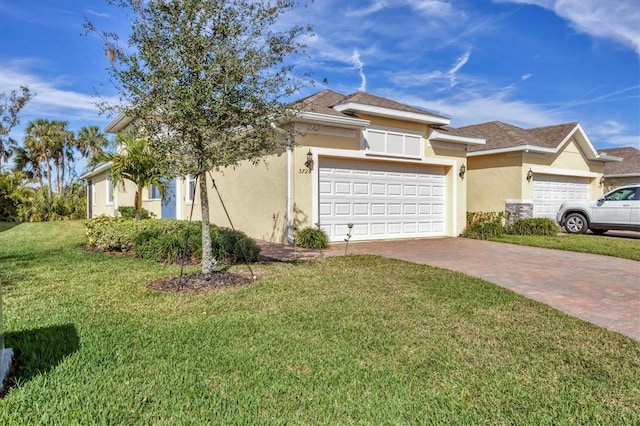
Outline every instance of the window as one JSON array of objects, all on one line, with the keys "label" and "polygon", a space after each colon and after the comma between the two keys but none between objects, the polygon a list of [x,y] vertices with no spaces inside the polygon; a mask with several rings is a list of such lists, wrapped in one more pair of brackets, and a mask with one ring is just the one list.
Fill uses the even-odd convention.
[{"label": "window", "polygon": [[188,175],[186,179],[186,199],[187,203],[194,203],[195,195],[196,183],[196,179],[193,175]]},{"label": "window", "polygon": [[149,199],[162,199],[159,188],[155,185],[151,185],[149,188]]},{"label": "window", "polygon": [[631,188],[624,188],[620,189],[608,194],[608,195],[603,198],[608,201],[618,201],[631,200],[635,200],[636,192],[637,188]]},{"label": "window", "polygon": [[108,205],[112,205],[114,201],[113,184],[111,179],[107,177],[106,184],[106,204]]}]

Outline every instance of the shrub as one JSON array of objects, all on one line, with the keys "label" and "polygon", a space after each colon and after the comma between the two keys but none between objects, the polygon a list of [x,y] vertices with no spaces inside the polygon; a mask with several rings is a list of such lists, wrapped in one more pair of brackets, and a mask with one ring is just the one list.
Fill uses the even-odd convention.
[{"label": "shrub", "polygon": [[476,223],[485,223],[489,222],[494,223],[498,223],[503,224],[505,216],[504,212],[467,212],[467,221],[466,225],[470,226]]},{"label": "shrub", "polygon": [[[187,258],[200,259],[202,254],[201,245],[201,224],[197,222],[190,223],[183,221],[158,219],[154,220],[137,221],[106,216],[102,216],[89,221],[86,226],[86,237],[88,245],[104,251],[114,251],[131,252],[137,257],[155,260],[161,262],[174,263],[180,261],[183,255],[183,250]],[[219,261],[233,262],[244,261],[252,262],[258,259],[260,252],[260,247],[244,233],[212,225],[211,230],[213,256]],[[185,244],[188,229],[189,238],[185,252]]]},{"label": "shrub", "polygon": [[546,218],[528,218],[526,219],[520,219],[513,222],[507,229],[507,234],[518,235],[534,235],[545,236],[556,235],[559,231],[559,227],[553,220]]},{"label": "shrub", "polygon": [[[126,219],[135,219],[135,206],[119,206],[118,209],[120,216]],[[149,211],[142,207],[141,212],[141,219],[148,219],[152,217],[152,215]]]},{"label": "shrub", "polygon": [[465,229],[462,235],[463,237],[468,238],[485,240],[490,238],[494,238],[504,236],[505,232],[505,228],[501,223],[493,222],[477,222],[469,226]]},{"label": "shrub", "polygon": [[323,230],[314,228],[308,227],[296,233],[296,243],[301,247],[315,249],[319,249],[328,247],[328,236]]}]

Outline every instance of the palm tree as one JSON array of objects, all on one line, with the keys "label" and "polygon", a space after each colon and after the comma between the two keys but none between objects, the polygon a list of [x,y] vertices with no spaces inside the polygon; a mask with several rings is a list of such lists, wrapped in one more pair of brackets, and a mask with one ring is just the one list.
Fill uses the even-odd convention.
[{"label": "palm tree", "polygon": [[22,172],[30,179],[38,179],[40,183],[40,187],[44,187],[44,175],[40,161],[40,156],[39,152],[34,152],[26,142],[24,147],[16,147],[14,153],[14,172]]},{"label": "palm tree", "polygon": [[43,165],[42,170],[47,179],[49,199],[52,195],[52,181],[51,164],[50,160],[51,156],[51,121],[43,118],[39,118],[28,123],[25,130],[26,134],[24,144],[32,153],[38,157],[38,161]]},{"label": "palm tree", "polygon": [[91,159],[96,155],[103,153],[105,148],[109,145],[109,141],[105,134],[101,133],[98,126],[85,126],[79,130],[76,140],[76,146],[83,157]]},{"label": "palm tree", "polygon": [[49,123],[48,138],[47,142],[49,146],[50,155],[56,170],[56,192],[60,194],[64,194],[64,183],[66,172],[66,168],[67,162],[73,162],[73,148],[75,145],[75,138],[73,132],[68,131],[68,122],[64,121],[52,121]]},{"label": "palm tree", "polygon": [[114,185],[124,188],[125,180],[133,182],[136,186],[134,206],[136,212],[135,219],[140,221],[142,205],[142,192],[144,188],[153,185],[158,188],[161,196],[165,197],[168,188],[159,166],[162,162],[157,153],[149,147],[148,141],[145,137],[134,131],[118,133],[116,141],[119,147],[118,153],[108,153],[96,154],[88,164],[93,167],[105,162],[111,162],[111,179]]}]

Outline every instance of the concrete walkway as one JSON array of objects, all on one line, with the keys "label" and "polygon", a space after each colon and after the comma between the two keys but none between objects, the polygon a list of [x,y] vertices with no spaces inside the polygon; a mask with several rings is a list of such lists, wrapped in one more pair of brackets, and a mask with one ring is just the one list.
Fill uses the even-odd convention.
[{"label": "concrete walkway", "polygon": [[[640,262],[612,257],[459,238],[440,238],[371,242],[350,242],[347,254],[372,254],[440,267],[478,277],[600,326],[640,340]],[[339,243],[322,252],[322,256],[343,255],[345,250],[344,243]],[[320,254],[316,251],[303,250],[301,258],[308,258]]]}]

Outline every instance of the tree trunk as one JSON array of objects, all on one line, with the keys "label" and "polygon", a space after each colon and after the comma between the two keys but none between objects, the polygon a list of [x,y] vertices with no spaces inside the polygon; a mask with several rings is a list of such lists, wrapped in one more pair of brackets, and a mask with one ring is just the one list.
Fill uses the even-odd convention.
[{"label": "tree trunk", "polygon": [[142,197],[142,193],[143,187],[139,186],[137,186],[134,202],[135,212],[135,220],[138,221],[141,219]]},{"label": "tree trunk", "polygon": [[207,274],[211,273],[215,262],[212,251],[212,244],[210,232],[210,222],[206,175],[206,171],[199,174],[199,180],[202,223],[202,273]]},{"label": "tree trunk", "polygon": [[52,175],[52,170],[50,162],[48,156],[44,156],[44,161],[46,165],[47,171],[48,192],[48,199],[51,200],[52,198],[52,178],[51,173]]}]

